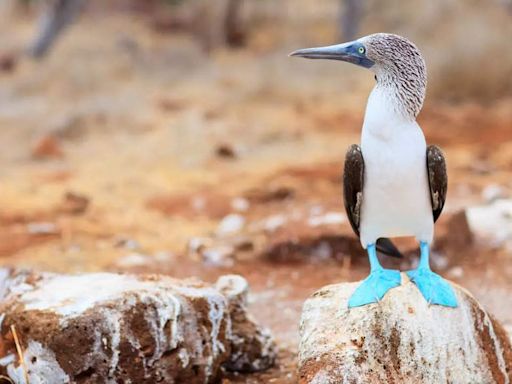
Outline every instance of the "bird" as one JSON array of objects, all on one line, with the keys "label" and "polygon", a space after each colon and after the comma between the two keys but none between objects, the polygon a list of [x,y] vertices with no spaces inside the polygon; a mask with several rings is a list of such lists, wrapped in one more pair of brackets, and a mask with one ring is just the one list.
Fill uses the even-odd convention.
[{"label": "bird", "polygon": [[81,12],[85,2],[84,0],[54,0],[46,2],[46,6],[43,8],[43,12],[39,19],[38,33],[29,50],[29,54],[36,59],[42,59],[49,51],[59,37],[66,28],[71,25]]},{"label": "bird", "polygon": [[355,290],[348,302],[348,308],[359,307],[380,301],[389,290],[401,285],[401,274],[399,270],[386,269],[380,264],[377,254],[380,243],[385,250],[397,253],[389,238],[411,236],[419,242],[420,258],[417,268],[406,273],[428,303],[453,308],[457,308],[457,300],[451,285],[430,268],[430,249],[434,234],[434,223],[439,217],[445,204],[447,189],[447,174],[445,157],[441,149],[434,145],[427,145],[423,132],[416,119],[423,105],[427,83],[427,74],[425,61],[416,45],[404,37],[388,33],[376,33],[342,44],[296,50],[289,55],[311,59],[339,60],[357,65],[374,73],[375,85],[368,98],[362,129],[361,144],[350,146],[345,157],[343,180],[344,205],[350,224],[368,254],[371,272]]}]

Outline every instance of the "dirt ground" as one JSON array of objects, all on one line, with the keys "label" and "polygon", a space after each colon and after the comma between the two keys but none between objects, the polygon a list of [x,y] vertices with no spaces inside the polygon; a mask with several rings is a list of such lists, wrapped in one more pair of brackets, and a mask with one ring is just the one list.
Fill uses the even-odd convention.
[{"label": "dirt ground", "polygon": [[[0,73],[0,260],[2,264],[60,272],[112,271],[168,274],[177,277],[197,276],[212,283],[220,274],[235,273],[245,276],[252,286],[251,309],[257,320],[271,328],[281,349],[278,367],[264,374],[226,377],[224,383],[294,383],[300,312],[303,301],[318,288],[333,282],[361,280],[368,272],[368,263],[344,216],[341,194],[341,173],[345,148],[358,142],[365,104],[373,80],[371,75],[343,64],[300,61],[286,57],[288,52],[301,45],[290,39],[276,43],[269,32],[257,32],[244,50],[219,49],[207,56],[188,35],[161,33],[136,18],[111,16],[86,17],[73,27],[46,60],[36,63],[22,57]],[[452,222],[455,213],[465,206],[483,203],[483,190],[496,184],[507,197],[512,187],[512,99],[504,99],[488,104],[441,104],[429,99],[419,119],[429,143],[436,143],[445,150],[449,165],[450,184],[446,211],[436,228],[440,244],[434,260],[439,272],[470,290],[505,326],[512,327],[512,255],[504,247],[494,247],[480,239],[453,246],[450,242],[464,230]],[[31,38],[32,19],[22,19],[0,25],[0,56],[7,57],[15,45]],[[401,243],[408,256],[405,261],[384,260],[407,269],[415,258],[414,242]]]}]

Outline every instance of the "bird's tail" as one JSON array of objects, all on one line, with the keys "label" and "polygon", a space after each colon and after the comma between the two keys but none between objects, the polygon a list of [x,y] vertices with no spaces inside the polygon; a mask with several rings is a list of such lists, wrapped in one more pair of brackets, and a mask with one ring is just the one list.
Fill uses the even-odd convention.
[{"label": "bird's tail", "polygon": [[401,258],[404,256],[392,242],[390,239],[386,238],[379,238],[376,243],[377,252],[378,251],[384,254],[392,257]]}]

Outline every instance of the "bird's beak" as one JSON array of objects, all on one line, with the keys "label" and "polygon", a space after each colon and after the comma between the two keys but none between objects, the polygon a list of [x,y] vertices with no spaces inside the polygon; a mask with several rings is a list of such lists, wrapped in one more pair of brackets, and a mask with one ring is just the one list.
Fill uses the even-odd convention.
[{"label": "bird's beak", "polygon": [[364,55],[359,53],[357,49],[361,44],[355,41],[341,44],[322,47],[309,48],[296,50],[288,55],[312,59],[323,59],[344,61],[369,68],[375,63]]}]

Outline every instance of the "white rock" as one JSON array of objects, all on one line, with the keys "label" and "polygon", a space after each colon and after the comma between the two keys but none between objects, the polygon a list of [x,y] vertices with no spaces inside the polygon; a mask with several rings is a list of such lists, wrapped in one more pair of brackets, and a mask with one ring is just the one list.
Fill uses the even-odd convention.
[{"label": "white rock", "polygon": [[283,215],[273,215],[264,220],[263,225],[264,230],[268,232],[274,232],[285,224],[287,220],[285,216]]},{"label": "white rock", "polygon": [[174,260],[176,255],[174,253],[166,251],[159,251],[154,254],[154,258],[156,262],[163,263],[169,262]]},{"label": "white rock", "polygon": [[330,245],[327,241],[321,241],[317,246],[313,248],[312,253],[313,259],[316,261],[328,260],[331,256],[333,253],[333,251]]},{"label": "white rock", "polygon": [[127,268],[128,267],[135,267],[147,265],[151,263],[151,259],[149,256],[138,253],[133,253],[123,257],[118,260],[117,260],[116,264],[121,267]]},{"label": "white rock", "polygon": [[193,209],[194,209],[197,211],[203,211],[206,206],[206,201],[204,197],[200,196],[196,197],[194,197],[191,203]]},{"label": "white rock", "polygon": [[496,200],[501,199],[505,197],[505,193],[503,187],[497,184],[490,184],[483,189],[482,194],[483,199],[487,202],[490,203]]},{"label": "white rock", "polygon": [[240,212],[244,212],[248,210],[250,206],[250,205],[249,201],[245,198],[239,197],[235,197],[231,202],[231,207],[235,210]]},{"label": "white rock", "polygon": [[452,268],[447,273],[450,278],[462,278],[464,275],[464,271],[461,266],[457,266]]},{"label": "white rock", "polygon": [[141,247],[139,243],[136,240],[124,237],[121,237],[116,241],[115,246],[117,247],[121,247],[130,250],[134,251],[140,249]]},{"label": "white rock", "polygon": [[320,216],[313,216],[309,218],[308,222],[310,226],[315,227],[321,226],[324,225],[332,225],[341,224],[345,222],[346,220],[345,215],[341,213],[334,212],[330,212]]},{"label": "white rock", "polygon": [[45,235],[54,234],[58,233],[58,231],[57,227],[54,223],[48,222],[35,222],[27,224],[27,231],[31,234],[33,234],[38,235],[36,234]]},{"label": "white rock", "polygon": [[200,251],[205,248],[204,247],[208,246],[212,243],[211,239],[207,238],[194,237],[189,239],[187,248],[188,248],[189,253],[195,253]]},{"label": "white rock", "polygon": [[315,205],[310,208],[309,213],[312,216],[318,216],[322,214],[324,210],[324,207],[320,205]]},{"label": "white rock", "polygon": [[360,283],[348,283],[328,286],[315,293],[304,305],[300,326],[299,371],[301,384],[345,384],[388,383],[419,384],[444,383],[472,384],[510,383],[512,372],[512,353],[510,342],[503,328],[489,316],[471,295],[459,287],[455,287],[459,307],[455,309],[427,304],[415,286],[403,275],[402,286],[390,290],[381,302],[352,309],[347,308],[348,299]]},{"label": "white rock", "polygon": [[238,214],[229,214],[222,219],[217,229],[217,234],[221,236],[226,235],[234,234],[240,231],[243,227],[245,223],[245,218]]},{"label": "white rock", "polygon": [[476,235],[488,239],[492,239],[496,245],[501,245],[512,238],[512,199],[499,199],[488,205],[476,206],[467,208],[466,213],[469,225],[472,232]]},{"label": "white rock", "polygon": [[201,251],[201,254],[203,261],[206,265],[218,267],[232,267],[234,264],[234,259],[235,257],[233,248],[229,246],[218,246],[216,247],[209,248]]},{"label": "white rock", "polygon": [[[432,251],[431,260],[432,265],[437,269],[442,270],[446,269],[448,267],[449,263],[449,262],[448,258],[444,255],[435,251]],[[417,263],[420,260],[416,260]]]}]

